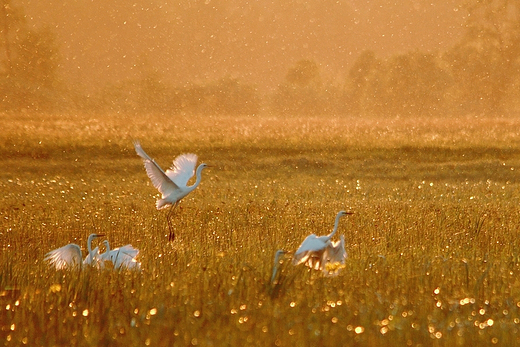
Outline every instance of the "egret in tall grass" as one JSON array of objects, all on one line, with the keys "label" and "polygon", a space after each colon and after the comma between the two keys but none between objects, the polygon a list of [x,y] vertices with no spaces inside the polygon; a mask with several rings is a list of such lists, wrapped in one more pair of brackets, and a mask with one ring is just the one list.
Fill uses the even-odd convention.
[{"label": "egret in tall grass", "polygon": [[103,241],[106,248],[106,251],[100,255],[101,261],[104,267],[105,262],[109,261],[113,264],[113,268],[119,270],[140,270],[141,265],[136,259],[137,255],[139,254],[139,250],[130,245],[130,244],[111,250],[108,239]]},{"label": "egret in tall grass", "polygon": [[[353,212],[339,211],[336,216],[333,231],[329,234],[325,236],[317,236],[314,234],[307,236],[294,254],[293,259],[293,265],[303,264],[302,263],[311,268],[318,270],[324,270],[328,257],[334,256],[334,259],[338,258],[339,259],[342,254],[340,247],[341,243],[335,244],[331,244],[331,239],[337,231],[339,225],[339,221],[342,216],[353,214]],[[344,249],[344,240],[343,242],[343,251]],[[346,251],[343,255],[346,256]]]},{"label": "egret in tall grass", "polygon": [[[167,215],[167,219],[170,232],[169,237],[169,241],[173,241],[175,237],[171,224],[170,216],[180,201],[184,197],[197,188],[201,181],[201,171],[209,165],[204,163],[200,164],[195,171],[195,167],[197,162],[197,156],[194,154],[180,154],[173,162],[172,167],[164,172],[162,168],[149,156],[145,153],[138,140],[134,140],[134,145],[136,152],[143,160],[147,174],[155,188],[162,194],[162,198],[157,200],[156,207],[159,210],[171,206],[170,210]],[[194,184],[190,186],[187,185],[188,181],[196,173],[196,180]]]},{"label": "egret in tall grass", "polygon": [[90,234],[87,241],[87,246],[88,254],[83,262],[81,248],[77,244],[71,243],[51,251],[47,253],[44,259],[45,261],[49,261],[49,264],[53,266],[58,270],[80,267],[83,265],[95,265],[99,252],[99,247],[92,251],[92,239],[104,236],[103,234]]},{"label": "egret in tall grass", "polygon": [[271,284],[274,284],[278,271],[280,264],[281,263],[280,258],[287,253],[285,250],[279,249],[275,254],[273,267],[271,279]]}]

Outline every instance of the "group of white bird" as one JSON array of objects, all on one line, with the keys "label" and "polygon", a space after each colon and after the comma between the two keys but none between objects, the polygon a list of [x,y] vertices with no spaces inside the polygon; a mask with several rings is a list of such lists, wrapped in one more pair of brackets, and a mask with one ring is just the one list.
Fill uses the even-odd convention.
[{"label": "group of white bird", "polygon": [[[161,193],[162,197],[155,202],[158,210],[170,207],[167,217],[168,226],[170,231],[169,240],[174,241],[175,235],[171,223],[171,215],[181,199],[197,188],[201,181],[201,171],[209,165],[202,163],[195,169],[197,162],[197,154],[182,154],[175,159],[172,166],[165,172],[142,148],[139,141],[135,140],[134,145],[136,152],[143,160],[146,172],[154,187]],[[91,245],[93,239],[105,235],[91,234],[87,242],[87,248],[89,253],[83,261],[80,247],[75,244],[69,244],[48,253],[45,258],[52,265],[57,269],[86,266],[93,266],[99,268],[105,268],[110,265],[115,269],[140,269],[140,264],[136,259],[139,251],[130,245],[110,250],[108,240],[104,241],[106,249],[105,253],[99,253],[99,246],[92,250]],[[336,217],[333,231],[325,236],[309,235],[302,243],[293,256],[292,265],[303,264],[313,269],[322,271],[327,274],[331,272],[329,268],[331,264],[345,264],[346,255],[344,239],[342,235],[339,241],[331,241],[338,228],[340,218],[353,212],[340,211]],[[271,282],[275,278],[278,268],[280,258],[286,251],[280,250],[275,253],[275,262]],[[188,187],[188,181],[196,174],[196,182]]]},{"label": "group of white bird", "polygon": [[76,244],[72,243],[51,251],[47,253],[44,259],[46,261],[57,270],[71,269],[89,267],[100,269],[131,270],[140,270],[141,264],[136,260],[139,250],[131,246],[130,244],[111,250],[108,240],[103,241],[106,249],[104,253],[100,253],[99,247],[92,249],[92,241],[96,238],[104,236],[103,234],[90,234],[87,241],[87,246],[88,254],[83,260],[81,248]]}]

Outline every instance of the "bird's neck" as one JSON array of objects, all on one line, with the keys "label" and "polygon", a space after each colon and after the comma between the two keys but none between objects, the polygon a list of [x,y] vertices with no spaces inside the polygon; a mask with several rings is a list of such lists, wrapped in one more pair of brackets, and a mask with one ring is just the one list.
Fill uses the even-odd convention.
[{"label": "bird's neck", "polygon": [[92,242],[92,238],[89,238],[87,244],[87,249],[89,253],[89,256],[92,252],[91,244]]},{"label": "bird's neck", "polygon": [[201,180],[201,174],[203,167],[199,165],[199,166],[196,171],[196,179],[195,183],[191,186],[189,187],[193,190],[194,189],[200,184]]},{"label": "bird's neck", "polygon": [[329,238],[331,238],[336,232],[338,228],[339,224],[339,222],[341,215],[337,215],[336,217],[333,231],[329,234]]}]

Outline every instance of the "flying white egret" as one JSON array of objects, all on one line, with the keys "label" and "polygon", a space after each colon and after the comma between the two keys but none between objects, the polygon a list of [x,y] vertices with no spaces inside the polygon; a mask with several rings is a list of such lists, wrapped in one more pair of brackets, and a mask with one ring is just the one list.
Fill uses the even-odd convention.
[{"label": "flying white egret", "polygon": [[[324,254],[327,248],[331,245],[330,241],[338,229],[339,221],[342,216],[353,214],[353,212],[339,211],[336,217],[333,231],[329,235],[317,237],[314,233],[306,237],[298,249],[294,254],[293,259],[293,264],[296,265],[304,263],[308,267],[318,270],[324,270],[325,262]],[[332,254],[332,248],[330,252]]]},{"label": "flying white egret", "polygon": [[82,263],[82,255],[81,248],[76,244],[72,243],[51,251],[47,253],[44,259],[45,261],[49,261],[49,264],[53,266],[58,270],[69,268],[81,267],[83,265],[94,265],[96,257],[96,251],[99,255],[98,246],[93,252],[91,245],[94,238],[105,236],[102,234],[90,234],[87,241],[87,245],[88,255]]},{"label": "flying white egret", "polygon": [[[197,162],[197,156],[194,154],[180,154],[173,162],[172,167],[164,172],[162,168],[149,156],[145,153],[138,140],[134,140],[134,145],[136,152],[143,160],[147,174],[155,188],[162,194],[162,198],[157,200],[156,207],[158,210],[172,206],[167,215],[167,219],[170,232],[168,240],[173,241],[175,237],[171,224],[170,217],[175,208],[181,200],[192,191],[197,188],[201,181],[201,171],[209,165],[204,163],[200,164],[195,171],[195,167]],[[196,173],[196,180],[193,185],[187,186],[188,181]]]},{"label": "flying white egret", "polygon": [[122,270],[126,269],[133,270],[140,270],[140,263],[136,259],[137,255],[139,254],[139,250],[135,248],[129,244],[115,249],[111,250],[108,240],[103,241],[106,247],[106,251],[100,255],[101,261],[103,265],[106,261],[110,261],[113,265],[114,269]]}]

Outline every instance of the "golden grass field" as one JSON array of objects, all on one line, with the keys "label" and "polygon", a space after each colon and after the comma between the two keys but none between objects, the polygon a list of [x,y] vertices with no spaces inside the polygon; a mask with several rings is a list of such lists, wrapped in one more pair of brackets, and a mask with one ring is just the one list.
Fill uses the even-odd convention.
[{"label": "golden grass field", "polygon": [[[458,118],[349,118],[343,117],[193,116],[55,115],[5,114],[0,116],[0,248],[0,344],[7,346],[227,346],[512,346],[520,344],[520,186],[520,119],[467,116]],[[154,210],[157,195],[131,142],[139,138],[144,149],[165,169],[179,153],[192,152],[213,168],[204,170],[201,185],[182,202],[173,219],[177,240],[168,244],[167,212]],[[106,234],[113,247],[129,243],[140,249],[141,273],[116,273],[112,271],[54,271],[42,260],[48,251],[74,241],[85,250],[87,236],[94,232]],[[344,234],[348,256],[345,267],[334,277],[291,265],[289,256],[283,261],[278,285],[270,283],[274,253],[280,248],[293,252],[308,234],[329,234],[337,211],[345,209],[356,213],[341,220],[337,236]]]}]

